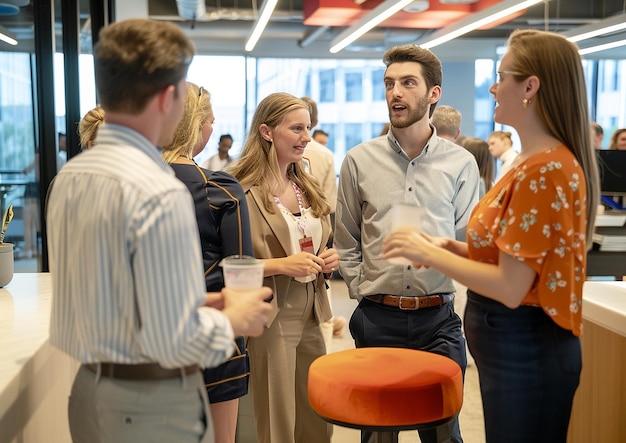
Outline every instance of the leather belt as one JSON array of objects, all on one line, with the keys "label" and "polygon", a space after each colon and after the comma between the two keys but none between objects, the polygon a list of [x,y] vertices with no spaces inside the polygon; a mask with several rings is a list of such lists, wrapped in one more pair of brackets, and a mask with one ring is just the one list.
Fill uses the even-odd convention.
[{"label": "leather belt", "polygon": [[399,296],[383,294],[378,294],[365,296],[364,298],[371,301],[388,306],[396,307],[403,310],[414,310],[441,306],[454,300],[454,294],[448,293],[422,296]]},{"label": "leather belt", "polygon": [[142,364],[128,364],[106,363],[88,363],[83,365],[93,373],[98,373],[98,367],[100,367],[100,376],[123,380],[132,380],[136,381],[165,379],[179,377],[183,374],[190,375],[199,371],[199,365],[194,365],[178,368],[169,369],[161,367],[158,363]]}]

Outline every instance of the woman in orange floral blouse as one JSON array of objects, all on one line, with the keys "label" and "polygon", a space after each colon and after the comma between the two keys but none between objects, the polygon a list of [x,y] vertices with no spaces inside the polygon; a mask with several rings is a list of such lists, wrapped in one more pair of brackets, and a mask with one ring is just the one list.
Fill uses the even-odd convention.
[{"label": "woman in orange floral blouse", "polygon": [[469,288],[464,323],[468,344],[479,373],[487,443],[565,442],[573,397],[579,382],[581,366],[580,336],[582,323],[582,289],[586,274],[586,254],[599,197],[598,172],[591,140],[586,90],[581,60],[576,45],[554,33],[531,30],[519,30],[512,33],[498,72],[498,80],[490,89],[496,101],[495,122],[515,127],[521,141],[521,151],[512,168],[477,204],[467,228],[467,243],[445,238],[434,238],[406,231],[393,234],[385,240],[384,258],[404,256],[417,265],[436,268]]}]

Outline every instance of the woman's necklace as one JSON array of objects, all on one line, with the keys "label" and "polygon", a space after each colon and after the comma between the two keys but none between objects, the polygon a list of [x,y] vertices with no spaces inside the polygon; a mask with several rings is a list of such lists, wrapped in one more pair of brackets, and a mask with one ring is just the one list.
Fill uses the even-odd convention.
[{"label": "woman's necklace", "polygon": [[278,197],[274,196],[275,201],[278,206],[285,209],[295,220],[298,227],[302,234],[302,238],[299,239],[300,251],[308,252],[315,255],[312,236],[307,235],[307,218],[303,200],[302,193],[298,185],[290,179],[290,181],[297,199],[300,215],[300,217],[295,217],[281,203]]}]

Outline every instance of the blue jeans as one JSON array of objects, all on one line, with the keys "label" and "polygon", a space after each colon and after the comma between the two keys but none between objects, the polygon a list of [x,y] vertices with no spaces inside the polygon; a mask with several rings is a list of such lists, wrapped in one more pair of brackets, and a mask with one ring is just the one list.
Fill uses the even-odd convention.
[{"label": "blue jeans", "polygon": [[[410,311],[384,305],[363,299],[356,308],[350,320],[350,331],[357,348],[366,347],[394,347],[415,349],[431,352],[449,357],[460,366],[464,375],[467,363],[464,339],[459,316],[455,313],[453,303],[448,303],[442,306]],[[418,431],[422,443],[440,443],[444,442],[463,443],[457,418],[448,424],[432,429]],[[387,443],[398,441],[389,433],[362,431],[361,442]]]},{"label": "blue jeans", "polygon": [[475,360],[478,371],[484,412],[486,443],[565,443],[574,394],[578,386],[582,363],[580,340],[569,331],[558,326],[540,307],[522,306],[516,309],[510,309],[497,302],[469,291],[464,320],[464,325],[469,349]]}]

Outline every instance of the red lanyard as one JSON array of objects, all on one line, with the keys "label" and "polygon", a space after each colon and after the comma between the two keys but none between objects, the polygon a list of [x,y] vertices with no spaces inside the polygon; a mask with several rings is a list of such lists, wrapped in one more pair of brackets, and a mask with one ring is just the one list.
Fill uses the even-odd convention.
[{"label": "red lanyard", "polygon": [[307,225],[306,218],[303,205],[302,193],[298,185],[294,181],[290,181],[294,190],[297,199],[300,212],[301,216],[298,220],[298,224],[304,236],[308,235],[306,234]]},{"label": "red lanyard", "polygon": [[[298,185],[294,182],[290,180],[295,193],[299,208],[300,213],[300,217],[294,217],[300,230],[301,230],[304,238],[308,234],[306,233],[307,227],[306,216],[304,211],[302,194],[300,189]],[[287,210],[287,209],[280,201],[278,197],[274,196],[275,203],[281,206]]]}]

